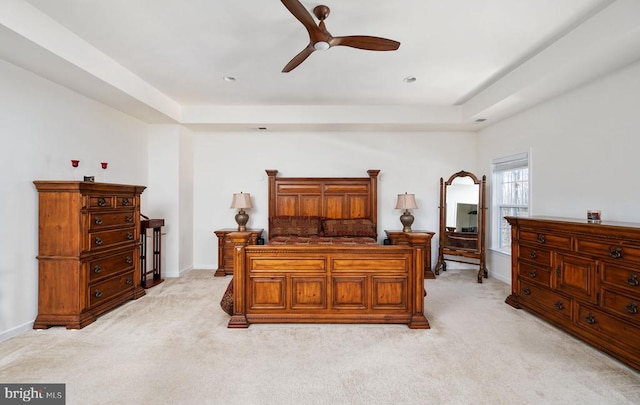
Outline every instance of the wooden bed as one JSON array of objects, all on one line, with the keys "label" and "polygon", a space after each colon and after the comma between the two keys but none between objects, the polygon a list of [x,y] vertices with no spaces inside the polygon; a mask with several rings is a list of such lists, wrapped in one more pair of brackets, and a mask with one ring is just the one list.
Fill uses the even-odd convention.
[{"label": "wooden bed", "polygon": [[[406,324],[413,329],[428,329],[429,324],[423,312],[424,300],[424,266],[425,248],[429,246],[431,235],[424,233],[408,234],[408,245],[381,245],[376,243],[360,244],[343,237],[338,245],[331,242],[326,233],[319,239],[303,237],[292,244],[281,244],[249,245],[250,232],[233,232],[229,237],[234,246],[234,271],[232,283],[233,309],[228,328],[246,328],[252,323],[391,323]],[[377,179],[379,170],[368,170],[368,177],[356,178],[341,178],[277,177],[277,170],[267,170],[269,181],[269,239],[275,230],[271,228],[276,219],[284,217],[322,218],[326,223],[335,222],[340,224],[371,221],[377,231]]]}]

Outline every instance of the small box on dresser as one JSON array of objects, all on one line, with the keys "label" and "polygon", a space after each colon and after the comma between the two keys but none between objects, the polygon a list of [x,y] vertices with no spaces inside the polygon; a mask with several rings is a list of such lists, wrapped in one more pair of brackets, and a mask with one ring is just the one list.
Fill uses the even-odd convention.
[{"label": "small box on dresser", "polygon": [[140,285],[139,233],[140,225],[140,195],[146,187],[142,186],[72,181],[34,181],[38,194],[39,209],[38,248],[39,283],[38,290],[38,315],[34,323],[34,329],[46,328],[57,325],[63,325],[70,329],[79,329],[91,323],[101,314],[129,300],[138,298],[146,294]]},{"label": "small box on dresser", "polygon": [[512,294],[505,300],[511,306],[527,310],[640,371],[640,315],[637,310],[640,299],[640,224],[603,222],[590,224],[587,220],[541,217],[527,218],[505,217],[511,226],[512,244]]}]

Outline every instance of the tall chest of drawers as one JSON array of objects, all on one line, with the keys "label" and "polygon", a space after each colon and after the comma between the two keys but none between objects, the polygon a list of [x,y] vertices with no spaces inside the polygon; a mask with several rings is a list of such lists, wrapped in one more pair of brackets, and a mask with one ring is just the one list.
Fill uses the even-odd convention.
[{"label": "tall chest of drawers", "polygon": [[523,308],[625,363],[640,371],[640,316],[638,307],[640,303],[640,224],[616,223],[589,223],[585,220],[558,218],[528,218],[506,217],[511,226],[512,244],[512,293],[505,302],[516,308]]},{"label": "tall chest of drawers", "polygon": [[93,322],[97,316],[129,300],[138,298],[146,294],[140,284],[139,244],[140,234],[140,196],[145,186],[69,181],[33,181],[38,192],[39,216],[38,265],[39,269],[38,314],[34,324],[34,330],[62,324],[70,329],[79,329]]}]

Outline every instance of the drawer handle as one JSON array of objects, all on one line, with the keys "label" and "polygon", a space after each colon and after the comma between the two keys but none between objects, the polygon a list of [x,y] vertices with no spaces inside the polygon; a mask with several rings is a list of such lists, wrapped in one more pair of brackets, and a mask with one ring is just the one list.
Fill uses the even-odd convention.
[{"label": "drawer handle", "polygon": [[618,247],[614,247],[610,249],[609,256],[612,258],[617,259],[621,259],[623,256],[623,252],[622,248]]},{"label": "drawer handle", "polygon": [[638,305],[636,302],[632,302],[625,306],[625,308],[626,312],[630,314],[634,315],[638,313]]},{"label": "drawer handle", "polygon": [[563,302],[559,300],[560,301],[557,301],[554,305],[555,309],[560,311],[564,309]]},{"label": "drawer handle", "polygon": [[592,325],[596,323],[596,320],[593,314],[591,313],[589,313],[585,318],[585,320],[587,323]]},{"label": "drawer handle", "polygon": [[93,272],[97,274],[101,273],[102,269],[101,266],[97,265],[95,265],[93,269]]},{"label": "drawer handle", "polygon": [[638,281],[638,276],[635,274],[631,274],[627,280],[627,284],[631,286],[638,286],[640,283],[639,279]]},{"label": "drawer handle", "polygon": [[131,215],[127,215],[125,218],[126,222],[128,223],[132,223],[133,221],[133,217]]},{"label": "drawer handle", "polygon": [[543,244],[546,242],[546,238],[545,235],[541,234],[538,234],[537,237],[537,242]]},{"label": "drawer handle", "polygon": [[97,225],[101,225],[103,222],[102,218],[100,217],[95,217],[94,222]]},{"label": "drawer handle", "polygon": [[98,206],[102,207],[106,206],[106,199],[104,198],[99,198],[98,201]]},{"label": "drawer handle", "polygon": [[98,298],[102,297],[103,293],[99,290],[95,290],[94,296],[97,298]]},{"label": "drawer handle", "polygon": [[557,276],[561,276],[561,268],[559,265],[556,270],[556,272]]},{"label": "drawer handle", "polygon": [[127,285],[131,285],[133,282],[132,277],[131,279],[130,277],[125,280],[125,281]]},{"label": "drawer handle", "polygon": [[99,237],[96,237],[95,240],[95,244],[97,245],[101,245],[103,244],[103,240]]},{"label": "drawer handle", "polygon": [[124,206],[128,206],[129,204],[129,199],[127,198],[122,198],[122,205]]},{"label": "drawer handle", "polygon": [[126,238],[129,240],[133,240],[134,238],[134,236],[132,232],[128,232],[126,235]]},{"label": "drawer handle", "polygon": [[131,264],[133,261],[131,256],[127,256],[125,260],[125,261],[127,264]]},{"label": "drawer handle", "polygon": [[537,275],[535,268],[533,271],[532,269],[529,273],[529,276],[533,278],[535,278]]},{"label": "drawer handle", "polygon": [[529,295],[531,294],[530,290],[526,285],[525,287],[522,292],[523,292],[524,295]]},{"label": "drawer handle", "polygon": [[531,259],[535,259],[537,255],[537,252],[534,250],[532,250],[529,255]]}]

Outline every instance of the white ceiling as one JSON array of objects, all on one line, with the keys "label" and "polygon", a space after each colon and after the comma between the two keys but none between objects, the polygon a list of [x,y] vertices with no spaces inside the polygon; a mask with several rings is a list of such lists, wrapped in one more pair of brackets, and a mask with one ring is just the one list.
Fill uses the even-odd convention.
[{"label": "white ceiling", "polygon": [[[321,3],[332,8],[325,25],[334,36],[351,35],[381,36],[402,42],[398,51],[377,52],[341,47],[316,52],[290,73],[280,72],[287,62],[309,43],[308,33],[279,0],[242,1],[200,0],[0,0],[0,57],[149,122],[177,122],[205,129],[245,129],[263,125],[272,128],[400,128],[411,130],[439,128],[468,130],[496,121],[557,93],[571,88],[640,57],[640,9],[637,0],[405,0],[300,1],[309,10]],[[418,80],[407,85],[402,79],[412,75]],[[224,76],[236,77],[234,83],[223,80]],[[486,124],[476,124],[477,118],[487,118]]]}]

